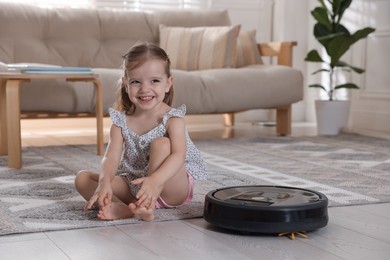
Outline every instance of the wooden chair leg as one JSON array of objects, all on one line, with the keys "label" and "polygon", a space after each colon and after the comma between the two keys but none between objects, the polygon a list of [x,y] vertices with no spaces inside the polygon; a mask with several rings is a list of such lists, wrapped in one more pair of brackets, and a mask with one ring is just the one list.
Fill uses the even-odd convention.
[{"label": "wooden chair leg", "polygon": [[7,119],[8,153],[8,168],[22,168],[22,159],[21,136],[20,111],[20,83],[24,80],[8,80],[6,88],[6,93],[7,103],[6,101]]},{"label": "wooden chair leg", "polygon": [[234,126],[234,113],[226,113],[222,115],[222,119],[224,127],[225,126]]},{"label": "wooden chair leg", "polygon": [[291,133],[291,105],[287,106],[279,107],[277,108],[276,121],[276,129],[277,135],[283,136],[290,135]]},{"label": "wooden chair leg", "polygon": [[1,80],[0,78],[0,155],[7,155],[8,153],[8,149],[7,120],[6,94],[6,80]]},{"label": "wooden chair leg", "polygon": [[103,91],[102,86],[99,80],[95,79],[93,81],[96,91],[96,116],[97,122],[96,120],[97,132],[97,155],[103,155],[104,153],[104,143],[103,122]]}]

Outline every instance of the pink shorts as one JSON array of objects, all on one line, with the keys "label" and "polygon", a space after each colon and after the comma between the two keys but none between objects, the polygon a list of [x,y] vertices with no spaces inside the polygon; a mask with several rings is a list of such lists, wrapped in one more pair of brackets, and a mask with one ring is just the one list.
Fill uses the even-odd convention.
[{"label": "pink shorts", "polygon": [[172,206],[168,204],[159,196],[156,202],[156,204],[155,208],[159,209],[162,208],[173,208],[186,205],[190,203],[192,200],[193,196],[194,180],[192,176],[188,173],[187,172],[188,180],[189,189],[186,200],[181,204],[176,206]]}]

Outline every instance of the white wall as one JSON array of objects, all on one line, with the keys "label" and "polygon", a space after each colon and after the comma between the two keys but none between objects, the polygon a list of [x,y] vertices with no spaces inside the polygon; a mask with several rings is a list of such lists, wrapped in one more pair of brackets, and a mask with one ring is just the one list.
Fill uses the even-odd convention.
[{"label": "white wall", "polygon": [[241,30],[245,30],[256,29],[256,37],[259,42],[267,42],[271,40],[272,34],[272,19],[273,15],[272,10],[273,0],[210,0],[210,8],[215,9],[226,9],[228,10],[232,25],[233,24],[241,24]]},{"label": "white wall", "polygon": [[[294,48],[293,55],[293,67],[301,71],[304,76],[304,100],[292,106],[293,114],[292,121],[307,121],[307,115],[306,110],[308,93],[306,71],[306,63],[303,61],[308,49],[308,32],[313,31],[309,25],[308,17],[309,9],[308,3],[315,1],[305,0],[294,1],[288,0],[274,0],[275,5],[274,7],[272,41],[295,41],[299,44]],[[309,105],[309,109],[312,110],[312,109]]]},{"label": "white wall", "polygon": [[351,58],[351,62],[366,69],[366,73],[362,75],[354,75],[351,79],[362,88],[358,91],[352,91],[350,118],[349,126],[353,131],[368,134],[379,135],[383,134],[387,135],[390,134],[390,0],[355,0],[351,7],[351,11],[348,16],[351,20],[351,24],[359,28],[369,26],[376,28],[375,32],[369,36],[367,40],[360,43],[352,51]]}]

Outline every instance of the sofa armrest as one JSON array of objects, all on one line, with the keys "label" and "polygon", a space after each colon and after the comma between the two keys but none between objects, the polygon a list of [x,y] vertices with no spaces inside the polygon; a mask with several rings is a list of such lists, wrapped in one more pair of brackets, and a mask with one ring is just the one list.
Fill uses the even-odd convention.
[{"label": "sofa armrest", "polygon": [[279,65],[292,66],[293,51],[293,47],[297,45],[297,42],[270,42],[268,43],[261,43],[257,44],[259,52],[260,52],[261,56],[276,57],[277,57],[277,64]]},{"label": "sofa armrest", "polygon": [[[277,57],[277,64],[292,67],[293,51],[293,47],[297,45],[297,42],[272,42],[268,43],[260,43],[257,45],[261,56],[272,57]],[[290,104],[286,106],[276,107],[276,131],[278,135],[282,136],[291,135],[291,111],[292,109]]]}]

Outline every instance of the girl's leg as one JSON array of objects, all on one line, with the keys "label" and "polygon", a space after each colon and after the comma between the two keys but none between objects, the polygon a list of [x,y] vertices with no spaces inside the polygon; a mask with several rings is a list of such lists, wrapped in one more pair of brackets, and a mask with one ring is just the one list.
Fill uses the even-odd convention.
[{"label": "girl's leg", "polygon": [[[114,193],[112,197],[112,201],[110,206],[104,207],[99,209],[98,217],[102,219],[112,219],[129,218],[133,216],[132,212],[127,205],[135,200],[130,191],[126,182],[119,176],[115,176],[112,182],[112,189]],[[76,189],[88,202],[94,194],[98,185],[99,175],[98,173],[87,171],[80,171],[77,175],[75,181]]]},{"label": "girl's leg", "polygon": [[[186,200],[189,190],[187,173],[184,164],[180,169],[165,185],[160,195],[163,200],[168,204],[173,206],[182,204]],[[165,160],[171,153],[171,144],[169,138],[161,137],[156,139],[151,143],[150,154],[148,169],[148,174],[152,173],[162,165]],[[154,218],[154,208],[152,209],[143,207],[139,207],[134,203],[130,203],[129,207],[133,213],[143,220],[148,221],[152,221]]]},{"label": "girl's leg", "polygon": [[83,196],[86,201],[89,201],[94,194],[96,190],[98,183],[99,178],[99,174],[97,173],[92,172],[83,170],[83,171],[78,172],[75,179],[75,184],[76,190],[81,194],[79,195]]},{"label": "girl's leg", "polygon": [[[160,195],[163,200],[168,204],[174,206],[182,204],[186,200],[189,190],[187,171],[183,165],[180,169],[165,185]],[[149,164],[148,169],[151,174],[162,165],[165,160],[171,153],[171,145],[170,138],[162,137],[158,138],[151,143],[151,148]]]}]

